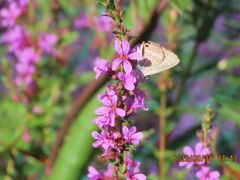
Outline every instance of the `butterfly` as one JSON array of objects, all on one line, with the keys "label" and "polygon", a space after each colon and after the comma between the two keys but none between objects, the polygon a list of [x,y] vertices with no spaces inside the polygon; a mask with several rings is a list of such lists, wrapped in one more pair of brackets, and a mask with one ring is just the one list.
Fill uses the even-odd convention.
[{"label": "butterfly", "polygon": [[137,66],[137,68],[141,73],[144,77],[151,75],[156,74],[171,68],[177,65],[180,61],[176,54],[175,54],[171,51],[165,48],[159,44],[154,42],[149,41],[147,42],[143,42],[139,48],[136,50],[142,55],[143,59],[138,61]]}]

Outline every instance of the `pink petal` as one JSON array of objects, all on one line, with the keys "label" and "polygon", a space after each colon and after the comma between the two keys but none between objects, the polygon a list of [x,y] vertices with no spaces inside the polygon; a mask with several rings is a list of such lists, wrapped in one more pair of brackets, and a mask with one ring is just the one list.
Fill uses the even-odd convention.
[{"label": "pink petal", "polygon": [[115,49],[118,54],[121,55],[123,54],[120,40],[119,39],[115,39]]},{"label": "pink petal", "polygon": [[126,73],[130,73],[132,71],[132,67],[131,63],[127,60],[126,59],[123,63],[124,69],[126,72]]},{"label": "pink petal", "polygon": [[193,166],[193,162],[189,162],[191,163],[187,163],[187,169],[189,169]]},{"label": "pink petal", "polygon": [[144,136],[145,135],[141,132],[139,132],[135,134],[131,137],[134,139],[141,140]]},{"label": "pink petal", "polygon": [[103,97],[105,98],[101,98],[100,101],[106,106],[112,106],[112,102],[111,101],[108,97]]},{"label": "pink petal", "polygon": [[135,89],[135,87],[133,83],[128,83],[124,84],[124,86],[127,90],[131,91]]},{"label": "pink petal", "polygon": [[116,109],[116,114],[121,117],[124,117],[126,113],[125,112],[123,109],[119,108]]},{"label": "pink petal", "polygon": [[112,70],[114,71],[118,68],[119,64],[122,62],[122,59],[120,58],[118,58],[114,60],[112,66]]},{"label": "pink petal", "polygon": [[130,46],[128,41],[126,40],[125,40],[122,42],[122,46],[123,54],[127,55],[130,49]]},{"label": "pink petal", "polygon": [[181,162],[183,161],[179,162],[179,166],[182,167],[187,165],[189,163],[187,162]]},{"label": "pink petal", "polygon": [[4,8],[0,11],[0,15],[3,17],[7,17],[9,14],[8,10],[5,8]]},{"label": "pink petal", "polygon": [[109,113],[110,109],[108,107],[102,106],[104,107],[97,108],[95,111],[96,114],[100,115],[104,114]]},{"label": "pink petal", "polygon": [[135,53],[132,53],[128,55],[129,59],[138,60],[142,59],[142,55],[138,52],[133,52]]},{"label": "pink petal", "polygon": [[189,155],[194,155],[194,153],[191,147],[187,146],[186,145],[183,149],[184,154]]},{"label": "pink petal", "polygon": [[92,131],[92,137],[95,139],[99,139],[101,136],[98,132],[94,131],[93,133]]},{"label": "pink petal", "polygon": [[220,177],[220,173],[217,171],[214,171],[210,172],[210,178],[211,178],[215,179]]},{"label": "pink petal", "polygon": [[89,175],[87,176],[92,177],[98,175],[99,175],[99,173],[94,167],[90,166],[88,169]]},{"label": "pink petal", "polygon": [[131,178],[138,180],[146,180],[146,176],[144,174],[140,173],[136,174]]},{"label": "pink petal", "polygon": [[127,128],[129,127],[123,126],[122,130],[124,137],[127,136],[128,136],[129,129]]},{"label": "pink petal", "polygon": [[202,147],[203,149],[203,144],[199,142],[195,145],[195,154],[197,155],[201,155]]}]

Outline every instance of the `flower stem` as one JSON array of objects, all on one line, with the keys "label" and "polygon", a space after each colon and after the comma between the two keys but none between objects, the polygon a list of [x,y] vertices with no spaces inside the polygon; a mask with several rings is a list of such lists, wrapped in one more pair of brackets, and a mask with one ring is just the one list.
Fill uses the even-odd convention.
[{"label": "flower stem", "polygon": [[160,152],[159,161],[159,171],[160,177],[164,177],[164,168],[163,170],[164,164],[165,155],[166,141],[165,136],[166,118],[166,109],[167,105],[166,90],[165,88],[161,88],[160,103],[160,111],[159,118],[160,138],[160,149],[159,154]]}]

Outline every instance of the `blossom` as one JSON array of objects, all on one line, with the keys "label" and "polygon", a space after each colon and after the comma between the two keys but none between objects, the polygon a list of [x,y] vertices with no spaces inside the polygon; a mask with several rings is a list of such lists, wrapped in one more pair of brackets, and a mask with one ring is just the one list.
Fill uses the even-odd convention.
[{"label": "blossom", "polygon": [[22,27],[17,25],[15,26],[4,33],[2,37],[3,41],[8,44],[8,51],[11,52],[15,53],[18,50],[22,48],[27,46],[28,45],[29,37],[29,33]]},{"label": "blossom", "polygon": [[11,2],[9,5],[9,7],[2,8],[0,11],[0,13],[1,25],[5,27],[11,26],[15,25],[17,19],[20,15],[22,10],[21,9],[15,2]]},{"label": "blossom", "polygon": [[138,60],[142,58],[140,53],[136,51],[134,52],[130,52],[130,45],[128,41],[126,40],[125,40],[121,42],[117,39],[115,41],[115,49],[119,57],[113,61],[112,68],[114,71],[118,68],[121,63],[123,63],[124,71],[125,69],[126,73],[130,73],[132,70],[132,66],[130,60]]},{"label": "blossom", "polygon": [[115,140],[120,137],[120,136],[119,132],[115,132],[111,133],[105,130],[102,130],[101,134],[100,134],[97,132],[96,131],[92,132],[92,137],[97,140],[93,143],[93,147],[98,148],[96,147],[102,146],[104,150],[108,150],[109,146],[110,147],[114,148],[115,144]]},{"label": "blossom", "polygon": [[[183,149],[184,154],[189,156],[194,155],[201,155],[201,156],[210,154],[211,153],[209,148],[208,147],[204,147],[202,143],[198,142],[195,146],[195,151],[193,151],[193,149],[191,147],[187,146],[186,145]],[[189,169],[193,166],[195,162],[180,162],[179,165],[180,166],[187,166],[188,170]],[[201,165],[205,163],[206,162],[203,162],[199,161],[201,162],[196,162],[199,165]]]},{"label": "blossom", "polygon": [[112,164],[108,164],[108,166],[106,170],[104,171],[105,170],[98,171],[93,167],[92,166],[88,167],[88,175],[87,175],[89,180],[97,180],[106,179],[104,178],[108,179],[112,179],[113,178],[112,171],[113,173],[113,168]]},{"label": "blossom", "polygon": [[131,108],[134,110],[142,109],[146,111],[148,111],[148,108],[146,104],[145,103],[145,94],[141,91],[137,91],[136,90],[135,95],[134,101]]},{"label": "blossom", "polygon": [[26,63],[33,64],[37,63],[40,57],[38,53],[31,47],[27,47],[23,49],[22,49],[18,51],[17,51],[16,55],[21,63]]},{"label": "blossom", "polygon": [[105,105],[101,107],[97,109],[96,109],[95,113],[98,115],[103,115],[107,116],[106,115],[110,117],[111,121],[115,121],[116,114],[117,115],[121,117],[124,117],[125,115],[125,111],[121,108],[117,107],[118,97],[115,95],[114,95],[110,97],[108,96],[109,97],[100,98],[100,101]]},{"label": "blossom", "polygon": [[111,17],[105,16],[98,16],[94,18],[94,21],[96,25],[96,28],[98,31],[107,32],[111,31],[112,28],[111,23],[113,21]]},{"label": "blossom", "polygon": [[89,28],[91,23],[90,20],[90,18],[88,16],[86,12],[82,12],[79,16],[80,17],[77,17],[74,21],[74,27],[79,28]]},{"label": "blossom", "polygon": [[88,175],[87,175],[89,179],[90,180],[100,180],[101,179],[101,175],[94,167],[90,166],[89,168],[88,166]]},{"label": "blossom", "polygon": [[140,163],[131,159],[130,154],[128,153],[124,161],[125,165],[126,163],[127,168],[127,172],[126,174],[127,180],[145,180],[146,178],[146,176],[144,174],[140,173]]},{"label": "blossom", "polygon": [[208,167],[203,166],[199,171],[197,171],[196,175],[199,180],[220,180],[220,173],[217,171],[210,171],[210,168]]},{"label": "blossom", "polygon": [[134,83],[136,83],[136,78],[133,73],[133,72],[125,74],[122,72],[121,71],[118,75],[119,79],[123,82],[124,86],[126,89],[131,91],[135,89],[135,87]]},{"label": "blossom", "polygon": [[24,142],[29,143],[31,140],[31,135],[29,130],[27,129],[26,129],[23,135],[23,138]]},{"label": "blossom", "polygon": [[141,139],[142,139],[144,135],[143,134],[142,132],[137,132],[137,130],[135,126],[134,126],[130,128],[126,127],[128,126],[123,126],[122,130],[123,134],[123,138],[129,143],[135,144],[139,144]]},{"label": "blossom", "polygon": [[105,59],[99,58],[97,58],[95,62],[94,70],[96,74],[95,79],[97,79],[102,75],[107,73],[108,71],[109,73],[109,68],[108,63]]},{"label": "blossom", "polygon": [[55,34],[45,33],[47,34],[42,34],[40,37],[39,42],[39,46],[44,52],[49,53],[54,53],[55,49],[55,47],[54,47],[56,44],[58,40],[58,38]]}]

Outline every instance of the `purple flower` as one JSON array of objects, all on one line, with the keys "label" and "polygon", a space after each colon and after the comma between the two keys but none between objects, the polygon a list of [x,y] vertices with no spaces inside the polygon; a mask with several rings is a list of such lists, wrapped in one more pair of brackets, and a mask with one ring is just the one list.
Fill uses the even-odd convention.
[{"label": "purple flower", "polygon": [[129,143],[135,144],[139,144],[141,139],[143,138],[144,134],[141,132],[137,132],[137,130],[135,126],[131,127],[130,130],[127,126],[123,126],[122,130],[123,136],[124,139]]},{"label": "purple flower", "polygon": [[[194,155],[206,155],[211,154],[210,149],[208,147],[204,147],[202,143],[198,142],[195,146],[195,151],[193,151],[193,149],[191,147],[187,146],[186,145],[183,149],[184,154],[189,156]],[[193,166],[195,162],[181,162],[180,161],[179,166],[183,167],[181,166],[187,166],[188,170],[189,169]],[[196,164],[201,165],[205,163],[204,161],[202,162],[196,162]]]},{"label": "purple flower", "polygon": [[105,16],[98,16],[94,18],[94,21],[96,25],[96,28],[98,31],[107,32],[111,31],[112,27],[111,26],[111,22],[113,21],[111,17]]},{"label": "purple flower", "polygon": [[74,27],[77,28],[89,28],[91,23],[90,22],[90,18],[89,18],[87,13],[86,12],[82,12],[79,17],[74,20]]},{"label": "purple flower", "polygon": [[88,175],[87,175],[89,180],[96,180],[109,179],[113,179],[113,174],[112,176],[113,168],[112,164],[109,163],[108,166],[107,170],[103,171],[104,170],[98,171],[93,167],[91,165],[88,169]]},{"label": "purple flower", "polygon": [[94,70],[96,74],[95,79],[97,79],[102,75],[107,73],[108,71],[109,73],[109,69],[110,69],[108,65],[108,62],[104,59],[100,58],[96,58],[95,63]]},{"label": "purple flower", "polygon": [[34,64],[38,62],[40,58],[39,54],[35,51],[34,50],[34,49],[30,47],[26,47],[26,48],[20,50],[16,52],[16,55],[19,61],[19,62],[23,63]]},{"label": "purple flower", "polygon": [[54,47],[56,44],[58,40],[58,38],[55,34],[51,34],[47,33],[42,35],[41,34],[39,41],[39,46],[44,52],[49,53],[54,53],[55,49],[55,47]]},{"label": "purple flower", "polygon": [[131,91],[135,89],[135,87],[134,83],[136,83],[136,78],[133,73],[133,71],[130,73],[124,74],[123,72],[119,72],[118,75],[119,79],[123,82],[124,86],[127,90]]},{"label": "purple flower", "polygon": [[16,19],[20,16],[21,12],[21,8],[17,6],[18,5],[14,2],[12,2],[10,3],[8,8],[6,7],[0,10],[0,13],[1,25],[5,27],[11,26],[15,25],[16,21]]},{"label": "purple flower", "polygon": [[133,103],[131,108],[134,110],[142,109],[146,111],[148,111],[148,108],[146,104],[145,103],[145,96],[144,92],[140,91],[136,91],[135,94],[134,102]]},{"label": "purple flower", "polygon": [[204,167],[204,166],[198,171],[197,171],[196,175],[199,180],[220,180],[220,173],[217,171],[210,171],[210,168],[208,167]]},{"label": "purple flower", "polygon": [[127,180],[145,180],[146,178],[146,176],[144,174],[140,173],[140,163],[131,159],[130,154],[128,153],[125,160],[124,161],[125,165],[126,163],[127,168],[127,172],[126,174]]},{"label": "purple flower", "polygon": [[94,167],[90,166],[89,168],[88,166],[88,175],[87,175],[89,179],[90,180],[100,180],[101,179],[101,175]]},{"label": "purple flower", "polygon": [[132,66],[130,62],[130,60],[138,60],[142,58],[139,52],[136,51],[132,53],[130,53],[130,45],[128,41],[126,40],[125,40],[121,42],[117,39],[115,41],[115,49],[119,56],[118,58],[114,60],[112,66],[112,70],[114,70],[114,71],[118,68],[121,63],[123,63],[123,66],[126,73],[130,73],[132,70]]},{"label": "purple flower", "polygon": [[98,115],[103,115],[107,116],[111,118],[111,121],[115,121],[116,114],[117,115],[121,117],[124,117],[126,113],[125,112],[122,108],[118,108],[117,106],[118,98],[116,95],[112,95],[111,97],[109,96],[105,96],[107,97],[100,98],[100,100],[104,105],[104,106],[97,109],[96,109],[95,113]]},{"label": "purple flower", "polygon": [[101,134],[100,134],[97,132],[96,131],[92,132],[92,137],[97,140],[93,143],[93,147],[98,148],[96,147],[102,146],[102,147],[106,152],[110,146],[111,147],[114,148],[115,144],[115,140],[120,137],[120,133],[119,132],[115,132],[111,133],[105,130],[102,130]]},{"label": "purple flower", "polygon": [[8,49],[10,53],[11,52],[15,52],[19,49],[27,45],[28,44],[27,40],[29,39],[29,34],[25,29],[20,26],[14,26],[14,27],[10,29],[5,33],[3,35],[3,41],[9,45]]}]

